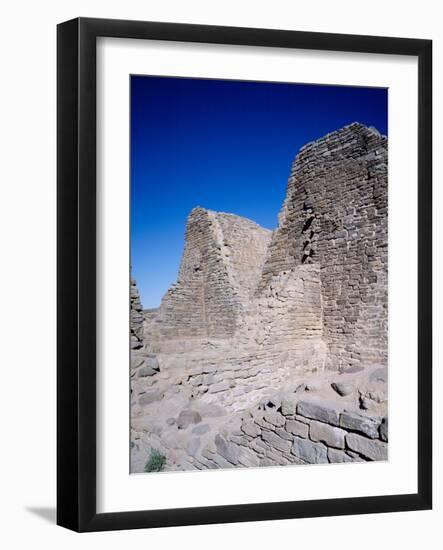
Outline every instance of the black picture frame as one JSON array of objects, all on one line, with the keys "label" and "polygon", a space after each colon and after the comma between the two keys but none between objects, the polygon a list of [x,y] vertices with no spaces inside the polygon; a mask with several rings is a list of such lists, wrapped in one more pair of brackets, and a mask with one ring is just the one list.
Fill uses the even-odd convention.
[{"label": "black picture frame", "polygon": [[[59,24],[57,34],[58,61],[57,96],[57,179],[58,183],[57,220],[58,239],[57,244],[57,313],[58,317],[57,330],[57,524],[79,532],[296,518],[430,509],[432,505],[432,209],[432,44],[430,40],[350,35],[134,21],[79,18]],[[418,355],[418,450],[417,493],[382,496],[236,505],[110,513],[96,513],[96,251],[96,41],[97,37],[107,37],[288,48],[416,56],[418,60]]]}]

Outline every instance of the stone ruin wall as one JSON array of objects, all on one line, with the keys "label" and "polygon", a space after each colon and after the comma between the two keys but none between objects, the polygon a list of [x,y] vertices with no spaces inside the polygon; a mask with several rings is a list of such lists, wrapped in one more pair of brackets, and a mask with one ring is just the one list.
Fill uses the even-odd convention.
[{"label": "stone ruin wall", "polygon": [[302,148],[293,163],[285,201],[279,217],[279,228],[275,231],[263,272],[260,288],[265,288],[274,275],[298,265],[319,265],[323,307],[323,338],[328,347],[327,368],[337,369],[356,364],[385,364],[387,360],[387,199],[387,138],[379,134],[376,130],[354,123]]},{"label": "stone ruin wall", "polygon": [[242,217],[195,208],[187,220],[185,247],[177,283],[167,292],[158,311],[151,313],[145,325],[146,338],[154,345],[155,351],[183,351],[195,349],[210,339],[231,341],[231,354],[224,355],[227,362],[235,361],[235,355],[288,353],[302,367],[339,369],[358,364],[385,364],[387,360],[387,138],[370,128],[354,123],[302,148],[293,163],[278,227],[273,233]]},{"label": "stone ruin wall", "polygon": [[235,215],[214,212],[200,208],[195,208],[188,217],[186,229],[185,246],[179,272],[178,281],[167,292],[156,315],[151,317],[147,331],[147,336],[161,348],[162,342],[170,343],[169,349],[174,348],[170,341],[176,341],[178,349],[189,340],[197,342],[213,338],[218,339],[227,339],[233,336],[238,327],[240,315],[256,289],[261,273],[272,232],[262,228],[253,222]]},{"label": "stone ruin wall", "polygon": [[266,404],[244,416],[237,427],[229,435],[221,433],[216,434],[213,441],[202,450],[197,428],[190,438],[187,446],[190,457],[185,465],[186,469],[248,467],[255,467],[296,464],[317,464],[374,461],[385,461],[388,457],[388,416],[371,416],[358,411],[346,410],[335,402],[327,402],[309,396],[292,394],[280,399],[270,399]]},{"label": "stone ruin wall", "polygon": [[[294,161],[277,229],[273,233],[239,216],[195,208],[189,216],[186,229],[186,242],[177,283],[167,292],[159,308],[143,311],[134,281],[131,286],[131,471],[141,471],[151,448],[158,449],[168,457],[168,469],[195,469],[377,460],[385,460],[387,456],[387,139],[374,130],[355,123],[302,148]],[[184,426],[183,416],[193,418]]]},{"label": "stone ruin wall", "polygon": [[321,289],[320,270],[317,265],[300,265],[274,275],[262,289],[256,293],[250,303],[241,329],[237,334],[236,340],[240,346],[254,350],[259,350],[268,354],[281,354],[284,363],[295,363],[293,367],[322,369],[325,359],[326,348],[322,342],[323,330],[323,318]]}]

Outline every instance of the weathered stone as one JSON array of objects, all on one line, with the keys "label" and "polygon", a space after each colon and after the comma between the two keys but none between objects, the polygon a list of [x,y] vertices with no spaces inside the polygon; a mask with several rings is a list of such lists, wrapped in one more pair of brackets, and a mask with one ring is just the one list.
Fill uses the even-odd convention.
[{"label": "weathered stone", "polygon": [[151,389],[142,394],[141,395],[138,400],[139,405],[144,406],[153,403],[153,402],[161,400],[163,396],[163,392],[160,391],[156,389]]},{"label": "weathered stone", "polygon": [[241,426],[242,431],[247,435],[252,436],[250,437],[255,437],[261,434],[261,430],[259,426],[252,420],[244,420]]},{"label": "weathered stone", "polygon": [[327,453],[327,448],[321,443],[315,443],[307,439],[303,439],[295,436],[292,447],[292,453],[307,463],[311,464],[326,463],[328,462]]},{"label": "weathered stone", "polygon": [[330,386],[341,396],[346,396],[351,394],[355,391],[355,387],[354,385],[349,383],[333,382]]},{"label": "weathered stone", "polygon": [[346,454],[353,459],[354,462],[365,462],[369,460],[364,458],[359,454],[355,452],[348,450],[346,450]]},{"label": "weathered stone", "polygon": [[264,415],[264,419],[269,423],[277,427],[281,427],[285,425],[285,417],[280,414],[274,411],[267,411]]},{"label": "weathered stone", "polygon": [[382,461],[387,460],[387,444],[378,440],[373,439],[369,439],[363,436],[353,433],[349,433],[346,437],[346,444],[348,448],[374,461]]},{"label": "weathered stone", "polygon": [[244,446],[245,447],[249,446],[250,439],[244,435],[241,436],[237,435],[231,435],[230,437],[230,441],[238,445]]},{"label": "weathered stone", "polygon": [[297,404],[299,400],[299,398],[295,396],[297,395],[292,394],[294,395],[288,395],[283,398],[281,404],[281,410],[283,415],[288,416],[294,415],[296,412]]},{"label": "weathered stone", "polygon": [[318,441],[322,442],[331,447],[341,449],[345,449],[345,438],[346,432],[340,428],[336,427],[320,422],[315,421],[311,421],[310,425],[309,432],[310,439],[317,442]]},{"label": "weathered stone", "polygon": [[215,377],[213,373],[209,373],[211,374],[207,374],[203,375],[202,382],[205,385],[209,385],[214,383],[215,381]]},{"label": "weathered stone", "polygon": [[348,412],[343,412],[340,416],[340,426],[345,429],[358,432],[365,435],[370,438],[378,438],[379,434],[378,433],[379,422],[371,418],[354,413]]},{"label": "weathered stone", "polygon": [[206,424],[201,424],[192,429],[192,433],[196,435],[203,435],[208,432],[210,431],[210,426]]},{"label": "weathered stone", "polygon": [[238,464],[239,460],[239,449],[237,445],[231,443],[221,436],[222,435],[217,434],[214,439],[217,451],[223,458],[229,462],[234,465]]},{"label": "weathered stone", "polygon": [[186,449],[189,455],[194,456],[197,452],[200,446],[200,438],[196,437],[195,437],[191,439],[187,445]]},{"label": "weathered stone", "polygon": [[137,353],[131,353],[131,368],[135,369],[139,367],[144,364],[144,359],[142,356],[138,355],[135,354]]},{"label": "weathered stone", "polygon": [[286,430],[291,434],[299,436],[303,438],[307,438],[308,437],[309,429],[309,425],[303,423],[296,420],[287,419],[286,424]]},{"label": "weathered stone", "polygon": [[329,462],[334,463],[339,463],[352,462],[356,461],[353,458],[343,451],[332,448],[328,448],[327,454],[328,456]]},{"label": "weathered stone", "polygon": [[199,423],[202,419],[201,415],[197,411],[189,409],[183,409],[180,413],[177,419],[176,424],[179,429],[186,429],[190,425]]},{"label": "weathered stone", "polygon": [[158,371],[160,370],[160,368],[158,360],[156,356],[154,355],[150,355],[145,358],[145,364],[146,366]]},{"label": "weathered stone", "polygon": [[225,458],[216,452],[217,453],[207,453],[206,451],[202,451],[202,455],[209,460],[216,464],[218,468],[230,468],[234,467],[234,464],[225,459]]},{"label": "weathered stone", "polygon": [[312,419],[331,424],[337,426],[339,425],[339,411],[328,407],[316,402],[306,401],[299,401],[297,408],[297,413],[302,416]]},{"label": "weathered stone", "polygon": [[155,370],[150,367],[146,366],[142,366],[144,367],[139,368],[137,372],[137,377],[145,377],[152,376],[158,373],[159,372]]},{"label": "weathered stone", "polygon": [[256,467],[260,465],[260,460],[257,454],[249,449],[245,449],[243,448],[240,453],[238,459],[240,464],[246,467]]},{"label": "weathered stone", "polygon": [[262,439],[272,447],[284,452],[289,452],[291,448],[291,441],[282,438],[278,435],[272,431],[263,430],[261,435]]},{"label": "weathered stone", "polygon": [[289,441],[292,441],[293,437],[292,434],[288,433],[285,429],[280,427],[276,427],[275,429],[275,433],[281,437],[283,439],[285,439]]},{"label": "weathered stone", "polygon": [[190,382],[191,385],[194,386],[200,386],[202,383],[202,375],[199,375],[191,377]]}]

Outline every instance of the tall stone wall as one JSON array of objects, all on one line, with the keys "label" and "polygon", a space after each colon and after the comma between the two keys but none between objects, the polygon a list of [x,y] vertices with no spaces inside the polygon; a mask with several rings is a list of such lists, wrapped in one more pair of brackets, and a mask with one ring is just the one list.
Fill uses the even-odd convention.
[{"label": "tall stone wall", "polygon": [[164,297],[158,312],[153,321],[147,329],[156,343],[173,339],[177,341],[191,339],[198,340],[210,338],[231,338],[237,329],[239,317],[249,298],[255,291],[259,280],[271,236],[271,232],[244,218],[230,214],[218,213],[200,208],[194,208],[188,218],[186,229],[185,247],[180,267],[177,283],[172,286]]},{"label": "tall stone wall", "polygon": [[387,138],[379,134],[376,130],[354,123],[302,148],[294,162],[288,184],[286,199],[279,217],[279,226],[274,234],[260,284],[261,289],[265,288],[274,275],[298,265],[316,264],[320,265],[323,307],[323,337],[328,346],[328,367],[335,369],[362,362],[366,364],[386,362],[387,356],[387,171]]},{"label": "tall stone wall", "polygon": [[354,123],[303,147],[293,163],[278,227],[273,233],[248,220],[235,215],[215,212],[198,207],[191,212],[187,222],[185,247],[177,282],[167,292],[158,311],[146,317],[145,330],[148,339],[161,351],[188,350],[210,339],[227,340],[235,338],[235,344],[263,351],[308,350],[315,365],[338,370],[357,364],[385,364],[387,359],[387,139],[374,129]]}]

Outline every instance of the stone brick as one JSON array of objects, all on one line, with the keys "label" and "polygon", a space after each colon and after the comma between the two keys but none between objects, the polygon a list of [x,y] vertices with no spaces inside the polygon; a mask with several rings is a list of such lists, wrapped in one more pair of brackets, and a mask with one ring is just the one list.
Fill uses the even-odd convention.
[{"label": "stone brick", "polygon": [[297,408],[297,414],[312,419],[331,424],[337,426],[339,425],[339,420],[340,412],[335,409],[322,405],[322,404],[310,401],[299,401]]},{"label": "stone brick", "polygon": [[348,448],[374,461],[380,461],[387,460],[387,444],[381,441],[373,439],[369,439],[363,436],[353,433],[349,433],[346,437],[346,444]]},{"label": "stone brick", "polygon": [[340,426],[345,429],[358,432],[365,435],[370,438],[378,438],[379,434],[378,429],[380,422],[369,417],[364,416],[356,413],[347,412],[343,412],[340,416]]},{"label": "stone brick", "polygon": [[292,453],[297,457],[310,464],[326,463],[328,462],[327,453],[327,447],[320,443],[315,443],[307,439],[303,439],[295,436],[292,447]]},{"label": "stone brick", "polygon": [[339,428],[321,422],[311,421],[309,429],[309,433],[310,439],[317,442],[318,441],[322,442],[331,447],[339,449],[345,449],[345,438],[346,432]]},{"label": "stone brick", "polygon": [[332,448],[328,448],[328,452],[327,450],[329,462],[334,463],[338,463],[353,462],[357,461],[357,460],[348,455],[346,452]]},{"label": "stone brick", "polygon": [[309,426],[308,425],[303,423],[296,420],[287,419],[286,424],[286,430],[291,434],[299,436],[303,438],[307,438],[308,436],[309,430]]},{"label": "stone brick", "polygon": [[291,449],[291,441],[282,438],[275,433],[271,431],[263,430],[261,435],[262,439],[272,447],[274,447],[279,450],[285,452],[289,452]]}]

